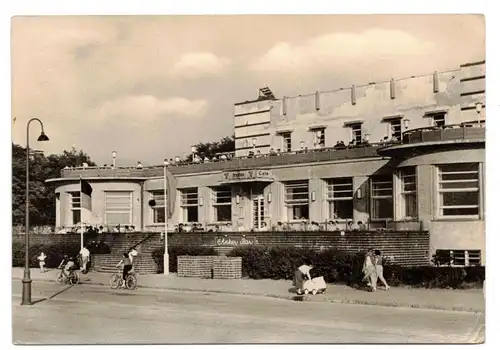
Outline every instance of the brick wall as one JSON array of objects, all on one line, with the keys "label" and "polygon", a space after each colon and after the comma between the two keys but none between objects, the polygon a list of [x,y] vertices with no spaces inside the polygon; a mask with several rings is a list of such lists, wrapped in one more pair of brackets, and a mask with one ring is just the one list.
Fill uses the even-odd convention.
[{"label": "brick wall", "polygon": [[[172,247],[183,247],[195,246],[214,247],[220,254],[225,254],[237,246],[253,245],[258,246],[284,246],[307,247],[319,250],[331,248],[349,252],[363,251],[369,248],[380,249],[384,255],[394,257],[395,263],[407,266],[427,265],[429,261],[429,233],[424,231],[415,231],[351,232],[270,232],[240,233],[170,233],[168,243]],[[122,254],[132,246],[138,244],[136,248],[139,254],[136,267],[137,273],[157,273],[157,267],[152,255],[153,250],[164,247],[164,242],[159,233],[131,233],[127,234],[99,234],[97,240],[103,241],[111,247],[111,254],[107,255],[95,256],[95,265],[97,271],[115,271],[114,267],[121,258]],[[70,234],[60,235],[55,234],[51,235],[30,235],[30,244],[45,244],[71,241],[77,243],[80,239],[79,234]],[[24,235],[13,235],[13,242],[24,243]]]},{"label": "brick wall", "polygon": [[226,279],[240,279],[242,276],[242,258],[233,258],[217,256],[177,256],[177,273],[179,277],[196,277],[203,278]]}]

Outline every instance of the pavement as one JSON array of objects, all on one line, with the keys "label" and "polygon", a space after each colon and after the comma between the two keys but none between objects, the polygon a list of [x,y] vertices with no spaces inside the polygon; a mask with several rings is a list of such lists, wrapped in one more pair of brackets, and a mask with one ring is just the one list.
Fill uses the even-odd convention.
[{"label": "pavement", "polygon": [[[328,284],[326,293],[305,298],[310,302],[359,304],[411,308],[475,312],[485,312],[485,302],[483,289],[454,290],[450,289],[425,289],[401,287],[393,287],[387,292],[381,288],[376,292],[370,292],[354,289],[348,286]],[[191,291],[261,296],[292,300],[297,299],[297,295],[293,292],[291,281],[279,280],[253,280],[249,279],[229,280],[221,280],[179,277],[175,274],[168,275],[138,275],[138,288],[145,288],[178,291]],[[104,285],[109,286],[109,280],[110,274],[91,272],[86,275],[80,275],[82,284]],[[52,270],[42,273],[37,269],[31,269],[31,278],[35,281],[54,281],[57,270]],[[12,279],[23,279],[23,268],[12,268]]]},{"label": "pavement", "polygon": [[15,344],[109,344],[188,344],[211,343],[479,343],[484,342],[484,314],[479,313],[328,303],[300,302],[284,299],[245,295],[202,292],[187,292],[142,288],[133,291],[113,290],[108,286],[85,284],[70,286],[62,286],[50,281],[34,280],[32,286],[33,305],[21,306],[21,284],[18,279],[12,279],[13,340]]}]

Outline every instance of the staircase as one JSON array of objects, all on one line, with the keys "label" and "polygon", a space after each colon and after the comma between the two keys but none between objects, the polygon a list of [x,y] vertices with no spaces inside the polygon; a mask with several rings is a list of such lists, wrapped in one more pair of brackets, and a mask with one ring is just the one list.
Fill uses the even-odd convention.
[{"label": "staircase", "polygon": [[123,257],[123,253],[127,252],[132,247],[137,250],[138,255],[134,260],[134,270],[139,274],[156,274],[158,270],[158,267],[152,256],[152,252],[163,245],[159,233],[151,233],[144,236],[144,234],[138,236],[138,241],[133,245],[130,244],[130,238],[133,238],[132,233],[126,237],[119,235],[105,242],[110,246],[111,252],[110,254],[95,255],[91,257],[94,261],[94,271],[105,273],[113,273],[117,272],[116,266]]}]

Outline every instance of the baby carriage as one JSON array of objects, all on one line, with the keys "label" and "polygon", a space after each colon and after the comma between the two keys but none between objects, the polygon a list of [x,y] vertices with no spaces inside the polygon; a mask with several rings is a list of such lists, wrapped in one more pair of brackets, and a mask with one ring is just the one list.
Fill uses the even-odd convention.
[{"label": "baby carriage", "polygon": [[307,280],[303,282],[302,287],[303,288],[297,287],[296,291],[298,295],[303,295],[301,294],[307,295],[310,291],[312,295],[316,295],[318,293],[324,293],[326,290],[326,284],[322,275],[319,277],[314,278],[311,280]]}]

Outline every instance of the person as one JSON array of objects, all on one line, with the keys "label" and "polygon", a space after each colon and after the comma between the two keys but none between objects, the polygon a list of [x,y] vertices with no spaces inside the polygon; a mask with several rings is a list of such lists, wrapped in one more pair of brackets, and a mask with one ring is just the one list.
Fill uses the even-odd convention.
[{"label": "person", "polygon": [[134,261],[137,256],[138,256],[138,252],[136,251],[134,247],[133,247],[129,249],[128,256],[132,265],[132,269],[133,271]]},{"label": "person", "polygon": [[386,290],[389,290],[390,288],[385,279],[383,275],[383,258],[381,254],[380,250],[375,250],[375,254],[376,268],[377,279],[375,283],[377,283],[379,279],[381,280],[384,285]]},{"label": "person", "polygon": [[75,266],[74,258],[73,257],[69,257],[69,259],[67,255],[65,255],[60,265],[59,264],[59,268],[62,268],[62,272],[65,278],[65,279],[69,278],[71,271]]},{"label": "person", "polygon": [[82,265],[80,268],[81,271],[87,271],[87,267],[90,257],[90,252],[87,247],[88,246],[84,246],[80,251],[79,254],[82,260]]},{"label": "person", "polygon": [[127,253],[123,253],[123,257],[122,260],[115,266],[118,268],[122,265],[123,265],[122,284],[121,286],[123,287],[125,286],[125,282],[128,275],[128,274],[132,268],[132,262],[130,261],[129,254]]},{"label": "person", "polygon": [[375,265],[375,259],[373,253],[373,249],[370,248],[366,254],[364,259],[363,270],[363,282],[367,282],[369,287],[370,287],[371,291],[376,291],[376,285],[377,277]]},{"label": "person", "polygon": [[39,260],[40,271],[41,273],[45,273],[45,269],[44,268],[45,264],[45,260],[47,257],[43,251],[42,251],[40,255],[37,258],[38,262]]},{"label": "person", "polygon": [[310,260],[306,259],[305,261],[304,259],[304,264],[299,267],[296,271],[294,277],[294,285],[296,288],[298,293],[300,294],[304,284],[305,280],[312,280],[310,273],[310,270],[314,268]]}]

